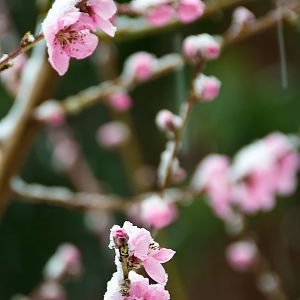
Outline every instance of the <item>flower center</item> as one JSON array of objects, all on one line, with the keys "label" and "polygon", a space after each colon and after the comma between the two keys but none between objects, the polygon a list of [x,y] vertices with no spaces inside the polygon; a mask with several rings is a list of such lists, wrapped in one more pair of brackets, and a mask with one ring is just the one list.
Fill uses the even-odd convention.
[{"label": "flower center", "polygon": [[77,31],[71,30],[68,28],[67,28],[60,31],[56,34],[56,39],[62,47],[63,49],[70,44],[75,44],[76,42],[80,37],[80,35]]}]

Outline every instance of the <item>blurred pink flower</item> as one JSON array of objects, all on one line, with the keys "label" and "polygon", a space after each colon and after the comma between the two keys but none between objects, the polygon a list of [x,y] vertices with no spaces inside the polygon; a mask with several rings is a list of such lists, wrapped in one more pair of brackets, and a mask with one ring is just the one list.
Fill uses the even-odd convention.
[{"label": "blurred pink flower", "polygon": [[145,81],[151,78],[155,69],[157,65],[157,60],[152,54],[145,52],[137,52],[127,58],[126,62],[125,62],[123,75],[124,79],[130,81],[130,80]]},{"label": "blurred pink flower", "polygon": [[232,211],[230,204],[231,202],[231,188],[229,176],[229,172],[230,164],[229,159],[225,156],[217,154],[213,154],[206,157],[198,166],[193,177],[192,185],[195,190],[200,192],[205,191],[209,198],[209,203],[218,217],[225,219],[230,218]]},{"label": "blurred pink flower", "polygon": [[116,121],[112,121],[100,127],[97,132],[97,139],[99,143],[99,144],[108,149],[112,149],[121,146],[127,142],[130,136],[130,133],[128,127],[123,123]]},{"label": "blurred pink flower", "polygon": [[131,108],[132,104],[132,100],[130,96],[125,92],[124,91],[120,91],[111,95],[108,100],[109,105],[116,111],[118,112],[122,112],[126,111]]},{"label": "blurred pink flower", "polygon": [[167,226],[175,220],[178,215],[178,211],[175,203],[168,199],[163,199],[157,195],[152,195],[144,200],[141,204],[141,208],[140,217],[143,222],[149,226],[153,226],[155,228],[160,229]]},{"label": "blurred pink flower", "polygon": [[173,7],[172,6],[167,4],[163,4],[156,7],[154,7],[148,10],[146,17],[149,23],[155,26],[162,26],[170,22],[170,21],[174,16],[175,12]]},{"label": "blurred pink flower", "polygon": [[65,115],[62,106],[57,101],[53,100],[48,100],[39,106],[36,110],[34,114],[34,116],[37,120],[48,123],[49,124],[55,126],[63,124],[65,119]]},{"label": "blurred pink flower", "polygon": [[205,4],[200,0],[180,0],[179,3],[179,7],[178,5],[177,11],[180,22],[185,23],[189,23],[194,21],[204,14]]},{"label": "blurred pink flower", "polygon": [[193,84],[195,96],[201,101],[211,101],[215,99],[219,94],[220,86],[221,88],[221,83],[216,77],[212,76],[207,76],[203,74],[199,74],[196,79],[195,79]]},{"label": "blurred pink flower", "polygon": [[174,114],[168,110],[164,109],[164,110],[159,111],[156,117],[155,121],[158,128],[163,131],[172,131],[177,130],[182,126],[183,122],[181,117]]},{"label": "blurred pink flower", "polygon": [[254,263],[257,252],[257,251],[256,247],[254,243],[249,241],[240,241],[232,244],[227,247],[226,253],[226,257],[231,267],[237,271],[243,272],[249,270],[253,264]]}]

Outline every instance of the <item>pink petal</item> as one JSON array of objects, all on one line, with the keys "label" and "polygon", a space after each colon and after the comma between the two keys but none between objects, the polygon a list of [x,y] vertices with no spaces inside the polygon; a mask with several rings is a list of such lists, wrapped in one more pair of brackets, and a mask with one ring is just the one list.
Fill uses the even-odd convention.
[{"label": "pink petal", "polygon": [[168,261],[174,256],[176,252],[171,249],[163,248],[162,248],[156,252],[152,255],[151,256],[161,263],[164,263]]},{"label": "pink petal", "polygon": [[147,273],[152,279],[161,284],[164,285],[166,284],[168,278],[166,273],[164,269],[160,263],[154,258],[150,256],[148,256],[146,260],[143,263],[144,268]]},{"label": "pink petal", "polygon": [[102,17],[97,15],[96,17],[95,15],[96,23],[102,31],[111,36],[112,37],[114,36],[117,28],[109,21],[111,20],[107,20],[103,18]]},{"label": "pink petal", "polygon": [[116,13],[117,9],[117,8],[113,0],[89,0],[88,3],[93,9],[95,13],[105,19],[109,19],[110,18]]},{"label": "pink petal", "polygon": [[49,59],[49,61],[53,68],[58,72],[60,76],[64,75],[68,69],[69,65],[70,58],[65,51],[64,52],[60,46],[61,45],[59,45],[52,47],[48,47]]},{"label": "pink petal", "polygon": [[89,56],[93,53],[96,48],[98,44],[98,38],[93,34],[87,31],[83,31],[79,34],[81,34],[81,38],[77,39],[75,43],[74,44],[70,44],[68,48],[70,57],[73,57],[77,59],[83,59]]},{"label": "pink petal", "polygon": [[130,238],[129,241],[129,249],[133,251],[135,256],[142,260],[143,260],[147,257],[148,249],[149,251],[149,246],[152,240],[150,233],[146,230],[144,229],[140,229],[138,233],[139,234],[136,234],[132,240]]},{"label": "pink petal", "polygon": [[66,27],[70,26],[74,24],[78,21],[81,16],[81,13],[79,12],[71,12],[73,13],[69,13],[63,17],[59,19],[58,23],[59,29],[60,30],[65,28]]}]

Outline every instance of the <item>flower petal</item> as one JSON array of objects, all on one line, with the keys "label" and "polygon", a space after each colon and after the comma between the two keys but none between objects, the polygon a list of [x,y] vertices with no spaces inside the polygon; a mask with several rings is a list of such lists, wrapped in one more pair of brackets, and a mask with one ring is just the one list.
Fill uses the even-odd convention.
[{"label": "flower petal", "polygon": [[94,12],[98,15],[105,19],[109,19],[110,18],[116,13],[117,9],[116,5],[113,0],[89,0],[88,3],[93,9]]},{"label": "flower petal", "polygon": [[69,65],[70,58],[67,54],[60,46],[61,45],[59,45],[52,47],[48,47],[49,59],[49,61],[53,68],[58,72],[60,76],[64,75],[68,69]]},{"label": "flower petal", "polygon": [[93,53],[96,48],[98,44],[98,38],[93,34],[86,30],[79,32],[80,38],[77,39],[74,44],[70,44],[68,47],[69,52],[68,54],[72,57],[76,58],[77,59],[83,59],[89,56]]},{"label": "flower petal", "polygon": [[110,21],[111,20],[107,20],[98,15],[96,15],[95,18],[97,26],[104,32],[112,37],[114,36],[117,29]]},{"label": "flower petal", "polygon": [[176,252],[171,249],[163,248],[162,248],[156,252],[152,255],[151,256],[161,263],[164,263],[168,261],[174,256]]},{"label": "flower petal", "polygon": [[167,281],[168,278],[164,268],[163,267],[160,263],[159,261],[158,261],[154,258],[150,256],[149,256],[143,261],[143,265],[145,270],[150,277],[157,282],[163,285],[165,285]]}]

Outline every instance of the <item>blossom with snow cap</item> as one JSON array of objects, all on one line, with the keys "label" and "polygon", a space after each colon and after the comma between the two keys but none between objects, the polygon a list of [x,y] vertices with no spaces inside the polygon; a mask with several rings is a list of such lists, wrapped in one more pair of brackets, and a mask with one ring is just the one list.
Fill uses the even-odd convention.
[{"label": "blossom with snow cap", "polygon": [[111,228],[110,248],[115,248],[117,256],[118,257],[119,238],[122,244],[126,248],[128,253],[127,264],[129,270],[137,269],[141,266],[143,266],[148,275],[154,280],[160,284],[165,285],[167,281],[167,275],[162,265],[164,263],[170,260],[175,255],[175,251],[165,248],[160,248],[158,243],[155,242],[151,236],[150,232],[143,228],[140,228],[127,221],[126,221],[122,227],[116,225]]},{"label": "blossom with snow cap", "polygon": [[177,12],[179,20],[183,23],[189,23],[194,21],[203,15],[205,7],[205,4],[200,0],[180,0],[178,4]]},{"label": "blossom with snow cap", "polygon": [[158,300],[169,300],[170,296],[169,292],[160,284],[149,284],[149,279],[145,278],[138,274],[133,271],[129,271],[129,279],[131,283],[131,286],[128,293],[128,296],[123,296],[120,291],[120,286],[122,283],[122,274],[119,272],[115,272],[112,277],[112,279],[108,282],[107,287],[107,291],[104,296],[104,300],[133,300],[137,299]]},{"label": "blossom with snow cap", "polygon": [[206,102],[214,100],[219,94],[220,86],[221,88],[221,83],[219,79],[218,79],[214,76],[207,76],[203,74],[199,74],[195,79],[193,83],[193,87],[194,93],[196,98],[202,101]]}]

